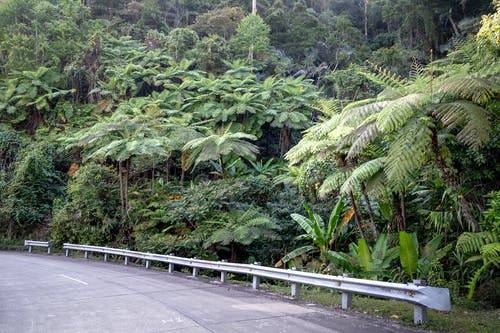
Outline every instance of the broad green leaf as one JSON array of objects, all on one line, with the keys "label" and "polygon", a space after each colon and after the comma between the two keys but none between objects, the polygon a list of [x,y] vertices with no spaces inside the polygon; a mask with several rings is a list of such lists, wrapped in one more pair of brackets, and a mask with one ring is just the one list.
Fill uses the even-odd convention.
[{"label": "broad green leaf", "polygon": [[418,255],[417,248],[410,234],[406,233],[407,232],[401,231],[399,237],[400,235],[400,261],[404,271],[407,274],[413,279],[413,278],[417,272],[418,264]]}]

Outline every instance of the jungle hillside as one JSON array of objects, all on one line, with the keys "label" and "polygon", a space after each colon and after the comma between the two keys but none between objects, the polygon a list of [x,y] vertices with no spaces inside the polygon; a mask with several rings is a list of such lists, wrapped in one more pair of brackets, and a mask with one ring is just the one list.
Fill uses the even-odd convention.
[{"label": "jungle hillside", "polygon": [[431,285],[449,288],[454,300],[470,298],[486,309],[500,306],[500,127],[500,2],[493,0],[77,0],[0,0],[0,243],[9,244],[26,239],[121,247],[141,251],[235,262],[301,269],[326,274],[352,273],[355,277],[402,282],[420,279]]}]

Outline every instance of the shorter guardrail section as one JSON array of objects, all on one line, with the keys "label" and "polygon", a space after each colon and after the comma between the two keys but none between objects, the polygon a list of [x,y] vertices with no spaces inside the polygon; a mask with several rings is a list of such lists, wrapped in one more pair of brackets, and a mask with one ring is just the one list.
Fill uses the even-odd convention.
[{"label": "shorter guardrail section", "polygon": [[353,278],[347,275],[341,276],[332,276],[299,271],[294,269],[283,269],[260,266],[260,263],[250,264],[244,264],[230,263],[226,261],[210,261],[193,258],[185,258],[172,255],[164,255],[140,252],[123,249],[64,243],[63,247],[66,251],[66,256],[70,256],[70,251],[84,251],[84,257],[88,259],[88,253],[100,253],[104,255],[104,261],[108,261],[110,255],[120,256],[124,258],[124,264],[128,265],[130,258],[141,259],[145,264],[146,268],[150,268],[150,262],[162,262],[168,264],[168,272],[173,273],[175,265],[192,268],[192,275],[196,277],[201,269],[221,272],[220,282],[226,282],[227,273],[243,274],[252,276],[252,289],[258,289],[261,278],[291,282],[291,297],[297,296],[301,285],[308,285],[334,289],[342,293],[342,308],[347,309],[351,306],[353,294],[357,294],[408,302],[414,305],[414,324],[422,324],[426,319],[428,308],[443,311],[451,311],[451,302],[448,288],[439,288],[421,285],[417,280],[407,284],[368,280]]},{"label": "shorter guardrail section", "polygon": [[29,247],[28,250],[29,253],[32,253],[32,248],[35,247],[46,247],[48,248],[47,253],[50,255],[52,251],[52,243],[51,241],[45,242],[41,241],[25,240],[24,242],[24,246],[28,246]]}]

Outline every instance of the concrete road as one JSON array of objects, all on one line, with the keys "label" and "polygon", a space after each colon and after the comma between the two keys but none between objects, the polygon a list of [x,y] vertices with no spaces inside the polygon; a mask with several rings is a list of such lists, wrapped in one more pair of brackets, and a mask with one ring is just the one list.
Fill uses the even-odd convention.
[{"label": "concrete road", "polygon": [[316,332],[351,332],[355,333],[396,332],[423,332],[401,326],[377,318],[290,301],[285,298],[241,287],[175,274],[112,263],[56,256],[0,252],[0,333],[47,332],[159,332]]}]

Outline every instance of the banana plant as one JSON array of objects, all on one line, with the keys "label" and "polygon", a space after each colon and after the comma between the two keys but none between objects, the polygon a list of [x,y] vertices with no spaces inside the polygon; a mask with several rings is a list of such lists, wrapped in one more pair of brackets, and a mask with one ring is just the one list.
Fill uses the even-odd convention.
[{"label": "banana plant", "polygon": [[440,247],[443,237],[440,235],[436,236],[428,242],[423,247],[419,248],[419,244],[415,233],[410,234],[402,231],[399,236],[400,240],[400,253],[399,253],[401,265],[405,273],[413,279],[415,277],[422,279],[427,279],[434,264],[443,258],[452,248],[452,244],[449,244],[441,248]]},{"label": "banana plant", "polygon": [[340,216],[344,206],[342,198],[340,198],[334,207],[331,213],[327,224],[326,225],[320,215],[314,214],[307,203],[303,203],[308,215],[307,217],[299,214],[291,214],[291,218],[306,232],[296,237],[297,240],[306,239],[312,241],[312,244],[307,245],[297,248],[286,255],[279,260],[275,267],[280,267],[287,264],[291,260],[303,254],[319,250],[323,263],[327,264],[326,255],[337,239],[346,234],[346,227],[354,212],[352,209],[340,221]]},{"label": "banana plant", "polygon": [[335,263],[342,267],[344,270],[357,276],[375,279],[375,280],[386,275],[392,263],[399,255],[399,247],[388,248],[388,239],[386,234],[381,234],[374,245],[370,247],[364,238],[359,239],[357,244],[353,243],[349,244],[349,253],[329,251],[326,257],[333,263]]}]

